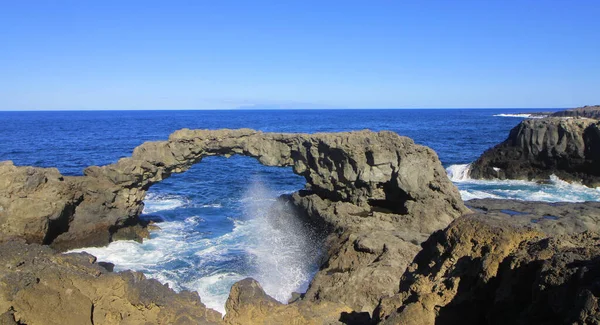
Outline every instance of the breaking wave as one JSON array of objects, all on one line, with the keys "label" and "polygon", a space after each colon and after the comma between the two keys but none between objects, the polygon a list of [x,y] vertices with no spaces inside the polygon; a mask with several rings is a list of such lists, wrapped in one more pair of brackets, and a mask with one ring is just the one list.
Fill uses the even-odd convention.
[{"label": "breaking wave", "polygon": [[529,114],[525,113],[521,113],[517,114],[496,114],[492,116],[497,117],[503,117],[522,118],[540,119],[543,118],[548,117],[548,115]]},{"label": "breaking wave", "polygon": [[458,164],[449,166],[446,170],[449,178],[458,188],[463,200],[483,198],[514,199],[527,201],[566,202],[600,201],[600,188],[591,188],[575,183],[571,183],[564,181],[553,175],[548,183],[539,183],[531,181],[515,180],[476,180],[469,177],[470,164]]}]

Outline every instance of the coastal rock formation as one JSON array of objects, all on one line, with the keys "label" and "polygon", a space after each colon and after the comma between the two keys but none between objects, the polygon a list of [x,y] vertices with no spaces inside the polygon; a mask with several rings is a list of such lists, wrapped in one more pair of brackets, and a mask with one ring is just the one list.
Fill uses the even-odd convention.
[{"label": "coastal rock formation", "polygon": [[187,292],[177,293],[155,280],[147,280],[143,274],[129,271],[117,273],[108,272],[106,268],[95,262],[95,257],[85,253],[69,254],[58,254],[48,247],[16,241],[0,244],[0,316],[0,324],[57,325],[163,324],[209,324],[214,325],[223,324],[220,313],[205,307],[197,293]]},{"label": "coastal rock formation", "polygon": [[5,239],[16,237],[22,238],[29,242],[44,244],[50,244],[55,238],[54,234],[68,229],[69,220],[72,216],[76,206],[82,201],[83,193],[75,185],[64,178],[56,168],[15,167],[11,162],[0,162],[0,236]]},{"label": "coastal rock formation", "polygon": [[600,105],[595,105],[593,106],[586,106],[568,110],[556,112],[551,115],[557,117],[580,117],[596,119],[600,119]]},{"label": "coastal rock formation", "polygon": [[[228,156],[238,154],[257,158],[262,164],[270,166],[289,166],[307,181],[306,187],[288,199],[311,220],[327,229],[327,258],[304,297],[309,301],[327,301],[345,304],[357,312],[372,311],[382,296],[393,294],[398,279],[419,249],[418,245],[434,231],[445,227],[453,220],[467,211],[456,188],[449,180],[435,152],[393,132],[376,132],[366,131],[339,133],[297,134],[264,133],[252,130],[193,130],[183,129],[172,134],[167,141],[147,142],[134,149],[132,156],[107,166],[86,168],[82,177],[63,177],[56,171],[4,164],[6,179],[13,179],[0,187],[0,225],[4,225],[0,241],[16,236],[25,238],[28,242],[48,244],[59,250],[77,247],[107,244],[113,236],[121,238],[124,234],[135,235],[144,232],[122,229],[136,226],[146,192],[151,186],[175,173],[183,172],[206,157],[215,155]],[[51,207],[43,209],[27,209],[31,197],[42,198]],[[15,219],[32,220],[19,228],[10,228]],[[21,189],[22,184],[35,184]]]},{"label": "coastal rock formation", "polygon": [[[417,218],[424,214],[437,215],[447,223],[465,210],[457,190],[445,177],[445,173],[436,155],[431,149],[417,145],[410,139],[391,132],[377,132],[364,131],[347,133],[297,134],[264,133],[247,129],[235,130],[183,130],[173,133],[168,141],[148,142],[134,149],[132,157],[120,159],[117,163],[101,167],[93,166],[84,170],[85,177],[63,177],[54,168],[49,170],[29,167],[14,167],[9,161],[2,164],[0,171],[6,181],[0,185],[0,222],[10,227],[12,219],[23,218],[29,220],[40,219],[39,226],[2,231],[2,236],[18,235],[32,242],[51,244],[60,249],[109,243],[111,232],[130,223],[142,212],[145,194],[149,187],[174,173],[183,172],[207,156],[219,155],[226,156],[237,154],[254,157],[267,166],[292,166],[294,172],[306,178],[308,190],[323,199],[333,202],[347,202],[360,207],[379,208],[402,214],[411,214]],[[33,197],[45,207],[39,209],[30,203]]]},{"label": "coastal rock formation", "polygon": [[546,232],[531,228],[511,225],[513,216],[494,214],[480,214],[459,218],[443,231],[436,232],[423,244],[423,248],[400,281],[399,291],[397,295],[382,300],[375,313],[376,321],[382,324],[577,324],[594,324],[600,322],[600,312],[598,304],[600,277],[600,234],[590,231],[548,237]]},{"label": "coastal rock formation", "polygon": [[553,174],[564,180],[579,182],[591,187],[600,186],[600,123],[596,120],[581,118],[566,119],[554,117],[534,120],[525,120],[512,129],[507,140],[488,150],[471,165],[470,176],[476,179],[510,179],[547,180]]}]

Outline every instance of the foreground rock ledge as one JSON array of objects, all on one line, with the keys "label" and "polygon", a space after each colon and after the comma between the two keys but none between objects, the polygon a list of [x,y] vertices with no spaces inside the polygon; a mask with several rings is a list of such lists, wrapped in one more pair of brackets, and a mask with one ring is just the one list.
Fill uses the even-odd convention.
[{"label": "foreground rock ledge", "polygon": [[[336,302],[299,299],[285,306],[268,296],[257,282],[251,279],[242,280],[233,286],[226,305],[227,315],[222,320],[218,313],[205,307],[196,293],[182,292],[178,294],[154,280],[147,280],[141,273],[129,272],[109,273],[109,266],[96,264],[94,257],[86,253],[58,254],[48,247],[20,242],[0,244],[0,324],[56,325],[103,324],[392,324],[600,324],[600,236],[597,225],[586,221],[600,219],[600,206],[594,203],[550,204],[487,199],[466,202],[482,212],[458,218],[445,229],[434,233],[422,245],[422,249],[393,287],[394,295],[382,296],[372,316]],[[549,212],[555,213],[554,218],[539,220]],[[505,210],[502,205],[518,210]]]},{"label": "foreground rock ledge", "polygon": [[0,315],[0,324],[55,325],[78,325],[93,324],[97,325],[154,324],[202,324],[211,325],[222,324],[221,314],[204,306],[197,293],[185,291],[177,294],[172,290],[156,281],[146,279],[143,274],[136,272],[126,272],[112,273],[95,262],[96,258],[86,253],[68,254],[57,254],[47,246],[28,245],[23,242],[0,243]]},{"label": "foreground rock ledge", "polygon": [[436,232],[423,244],[423,248],[401,279],[398,294],[392,297],[384,298],[375,313],[375,320],[381,324],[425,325],[444,324],[478,325],[483,324],[600,324],[599,300],[600,296],[600,233],[587,231],[565,231],[558,220],[555,225],[546,224],[539,227],[513,226],[513,219],[530,218],[494,213],[468,216],[458,219],[443,231]]},{"label": "foreground rock ledge", "polygon": [[371,312],[382,296],[393,294],[399,278],[420,248],[419,244],[434,231],[444,228],[453,220],[467,211],[456,188],[449,180],[435,152],[393,132],[377,132],[365,131],[338,133],[298,134],[264,133],[248,129],[234,130],[193,130],[183,129],[172,134],[167,141],[147,142],[134,149],[132,156],[107,166],[86,168],[82,177],[65,177],[53,168],[16,167],[10,162],[0,163],[0,242],[14,237],[23,238],[30,243],[46,244],[60,250],[106,244],[113,238],[138,233],[124,229],[137,223],[146,192],[151,186],[175,173],[183,172],[207,156],[227,156],[236,154],[254,157],[267,166],[289,166],[307,181],[306,188],[286,198],[311,221],[324,226],[328,233],[326,241],[326,259],[312,282],[304,300],[316,302],[327,301],[345,304],[353,310]]}]

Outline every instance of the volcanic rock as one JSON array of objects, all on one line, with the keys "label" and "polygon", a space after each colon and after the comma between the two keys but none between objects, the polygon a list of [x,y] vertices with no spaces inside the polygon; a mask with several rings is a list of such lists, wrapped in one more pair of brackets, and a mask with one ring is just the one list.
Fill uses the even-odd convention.
[{"label": "volcanic rock", "polygon": [[[292,166],[294,173],[305,176],[308,190],[323,199],[333,202],[344,202],[363,207],[385,209],[395,213],[411,214],[418,218],[424,214],[438,215],[446,224],[465,210],[457,190],[447,179],[436,154],[430,149],[416,144],[410,139],[391,132],[375,132],[366,131],[343,133],[295,134],[264,133],[247,129],[235,130],[193,130],[183,129],[172,134],[168,141],[148,142],[134,149],[132,157],[120,159],[117,163],[101,167],[94,166],[86,168],[83,177],[63,177],[57,170],[14,166],[9,162],[3,163],[0,168],[3,181],[0,185],[0,222],[5,225],[0,229],[2,237],[21,236],[31,242],[51,244],[60,249],[107,244],[115,230],[131,224],[142,211],[145,194],[149,187],[174,173],[183,172],[207,156],[219,155],[226,156],[237,154],[254,157],[267,166]],[[49,224],[54,220],[60,220],[55,227]],[[15,219],[27,220],[27,227],[20,221]]]},{"label": "volcanic rock", "polygon": [[[445,227],[453,220],[467,211],[456,188],[449,180],[435,152],[393,132],[376,132],[366,131],[335,133],[297,134],[265,133],[247,129],[235,130],[193,130],[183,129],[172,134],[168,141],[148,142],[134,149],[132,156],[107,166],[86,168],[82,177],[63,177],[55,170],[46,170],[29,167],[15,167],[5,162],[6,179],[15,180],[0,184],[0,224],[17,225],[24,219],[37,226],[31,231],[31,226],[1,228],[0,241],[19,235],[31,243],[44,243],[60,250],[84,246],[103,245],[114,239],[145,233],[135,226],[137,218],[143,209],[143,200],[149,187],[175,173],[183,172],[207,156],[227,156],[238,154],[257,158],[261,163],[270,166],[289,166],[307,181],[306,188],[292,195],[291,202],[313,222],[323,226],[329,234],[326,241],[327,257],[306,294],[306,300],[342,303],[359,312],[372,311],[382,296],[394,293],[395,283],[419,249],[418,245],[434,231]],[[44,209],[26,209],[32,196],[47,198]],[[60,226],[51,227],[52,220],[61,220]],[[121,230],[125,227],[135,227],[129,230]]]},{"label": "volcanic rock", "polygon": [[573,118],[569,119],[553,117],[543,119],[525,120],[511,130],[508,139],[496,146],[488,150],[471,165],[470,176],[476,179],[505,179],[548,180],[552,174],[566,181],[580,182],[587,186],[594,187],[600,186],[600,130],[600,121],[584,118]]}]

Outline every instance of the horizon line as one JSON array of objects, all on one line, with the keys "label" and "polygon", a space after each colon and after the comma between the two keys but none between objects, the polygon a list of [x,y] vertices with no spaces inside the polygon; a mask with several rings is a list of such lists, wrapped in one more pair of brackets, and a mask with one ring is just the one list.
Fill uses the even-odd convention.
[{"label": "horizon line", "polygon": [[184,108],[168,109],[163,108],[155,109],[151,108],[141,109],[22,109],[0,109],[0,112],[76,112],[99,112],[122,111],[293,111],[328,110],[458,110],[462,109],[466,110],[475,109],[487,109],[491,110],[496,109],[515,109],[532,110],[547,109],[551,110],[575,108],[584,106],[576,106],[572,107],[434,107],[412,108],[393,107],[385,108],[386,107],[378,108],[334,108],[330,107],[320,108],[205,108],[194,108],[188,109]]}]

